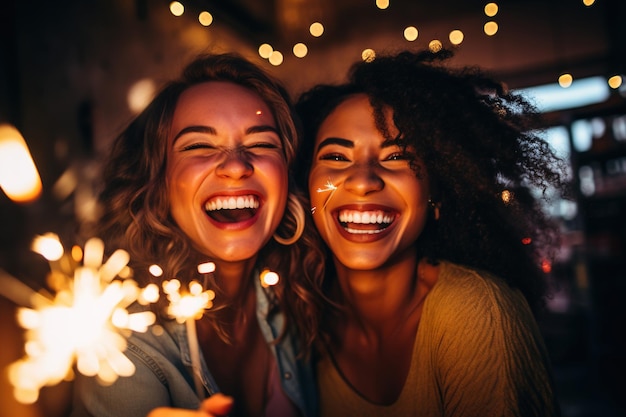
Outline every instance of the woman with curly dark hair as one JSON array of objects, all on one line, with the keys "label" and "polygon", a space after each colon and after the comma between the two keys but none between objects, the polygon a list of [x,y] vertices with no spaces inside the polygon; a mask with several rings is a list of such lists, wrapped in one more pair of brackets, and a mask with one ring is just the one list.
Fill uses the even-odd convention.
[{"label": "woman with curly dark hair", "polygon": [[[299,138],[293,120],[293,109],[284,88],[251,62],[232,54],[200,56],[185,68],[180,78],[167,84],[150,104],[115,141],[103,177],[104,186],[100,198],[103,215],[97,229],[108,245],[129,250],[135,278],[143,284],[176,277],[184,283],[203,279],[196,268],[202,263],[213,262],[216,270],[210,275],[209,286],[216,294],[213,306],[195,323],[203,362],[200,372],[203,393],[197,396],[189,352],[185,326],[162,315],[158,318],[164,333],[131,334],[126,352],[137,368],[133,376],[120,378],[111,386],[100,386],[93,377],[78,380],[74,415],[113,416],[144,416],[156,408],[198,409],[204,397],[220,392],[235,399],[220,398],[217,408],[204,408],[219,415],[231,407],[230,415],[258,416],[262,415],[315,416],[317,404],[314,379],[305,354],[315,335],[317,313],[313,295],[305,289],[316,287],[310,282],[321,276],[322,265],[320,247],[312,226],[306,225],[302,201],[290,172]],[[261,284],[259,275],[265,268],[279,274],[279,282],[270,288]],[[148,273],[149,265],[159,264],[164,272],[158,279]]]},{"label": "woman with curly dark hair", "polygon": [[297,106],[305,134],[301,157],[303,164],[298,180],[309,189],[313,220],[330,253],[322,289],[331,300],[322,319],[320,359],[317,366],[321,416],[553,416],[559,414],[547,354],[534,314],[540,312],[546,285],[541,266],[557,236],[557,228],[543,212],[540,199],[551,186],[561,190],[562,165],[546,142],[537,135],[536,112],[525,99],[508,91],[477,68],[453,68],[444,64],[451,52],[400,53],[354,64],[346,84],[317,86],[302,96]]}]

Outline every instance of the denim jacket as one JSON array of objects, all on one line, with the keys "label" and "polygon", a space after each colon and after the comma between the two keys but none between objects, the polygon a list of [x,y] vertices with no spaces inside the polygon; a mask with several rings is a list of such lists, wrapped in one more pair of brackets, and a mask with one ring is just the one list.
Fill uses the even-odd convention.
[{"label": "denim jacket", "polygon": [[[155,325],[145,333],[134,333],[129,337],[125,355],[132,361],[136,368],[135,373],[128,377],[120,377],[111,386],[103,386],[95,378],[78,375],[74,389],[74,405],[71,416],[76,417],[92,416],[97,417],[144,417],[155,408],[162,406],[189,409],[197,409],[201,403],[196,393],[186,326],[175,321],[167,321],[160,327]],[[268,344],[277,362],[284,391],[305,417],[314,417],[317,413],[317,393],[313,370],[310,364],[296,359],[297,351],[296,338],[289,334],[279,344]],[[267,316],[270,303],[267,293],[256,278],[257,308],[257,318],[262,332],[267,342],[271,343],[279,336],[285,322],[283,313]],[[220,391],[202,356],[201,359],[201,380],[208,396]]]}]

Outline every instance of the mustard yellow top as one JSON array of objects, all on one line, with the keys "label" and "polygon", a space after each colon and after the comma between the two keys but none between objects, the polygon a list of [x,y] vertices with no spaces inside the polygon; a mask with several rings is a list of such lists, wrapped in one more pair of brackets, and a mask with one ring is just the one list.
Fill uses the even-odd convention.
[{"label": "mustard yellow top", "polygon": [[372,416],[468,417],[503,416],[558,416],[559,412],[554,393],[548,356],[536,322],[522,294],[497,278],[471,269],[443,262],[438,280],[426,298],[414,345],[410,369],[402,391],[396,402],[387,406],[372,404],[355,392],[339,373],[329,355],[325,355],[317,364],[321,417]]}]

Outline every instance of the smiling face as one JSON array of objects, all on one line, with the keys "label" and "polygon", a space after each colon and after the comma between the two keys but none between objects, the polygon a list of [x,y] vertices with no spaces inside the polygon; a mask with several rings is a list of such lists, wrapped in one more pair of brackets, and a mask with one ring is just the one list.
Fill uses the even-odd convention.
[{"label": "smiling face", "polygon": [[254,92],[236,84],[227,82],[207,82],[193,86],[181,94],[174,113],[168,143],[166,176],[171,214],[182,231],[189,236],[197,250],[217,261],[237,262],[252,259],[271,237],[280,222],[285,208],[288,191],[287,163],[284,156],[282,142],[272,113],[264,101]]},{"label": "smiling face", "polygon": [[[414,244],[422,231],[427,220],[429,188],[424,174],[419,178],[410,166],[410,158],[394,140],[386,140],[375,124],[373,110],[366,95],[360,94],[347,98],[324,120],[317,133],[311,169],[309,176],[309,189],[315,225],[338,261],[349,269],[366,270],[379,268],[408,250],[413,250]],[[392,138],[398,135],[389,111],[387,117]]]}]

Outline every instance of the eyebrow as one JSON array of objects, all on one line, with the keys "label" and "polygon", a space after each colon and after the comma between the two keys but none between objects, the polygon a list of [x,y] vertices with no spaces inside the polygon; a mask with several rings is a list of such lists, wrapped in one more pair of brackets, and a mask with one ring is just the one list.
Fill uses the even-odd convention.
[{"label": "eyebrow", "polygon": [[354,142],[346,139],[333,137],[330,137],[325,139],[319,144],[317,148],[317,152],[319,152],[323,147],[333,145],[337,145],[349,148],[354,148]]},{"label": "eyebrow", "polygon": [[[217,130],[211,126],[197,125],[191,125],[193,126],[188,126],[180,130],[174,137],[172,143],[176,143],[177,139],[186,134],[191,133],[202,133],[212,135],[217,135]],[[245,134],[250,134],[267,132],[271,132],[275,133],[280,136],[278,131],[275,127],[268,125],[256,125],[250,127],[246,129]]]},{"label": "eyebrow", "polygon": [[[342,138],[330,137],[323,140],[319,145],[317,149],[318,153],[323,147],[333,145],[337,145],[349,148],[354,148],[354,142],[350,140]],[[401,146],[402,140],[401,138],[395,138],[386,140],[381,143],[381,148],[386,148],[396,146]]]}]

